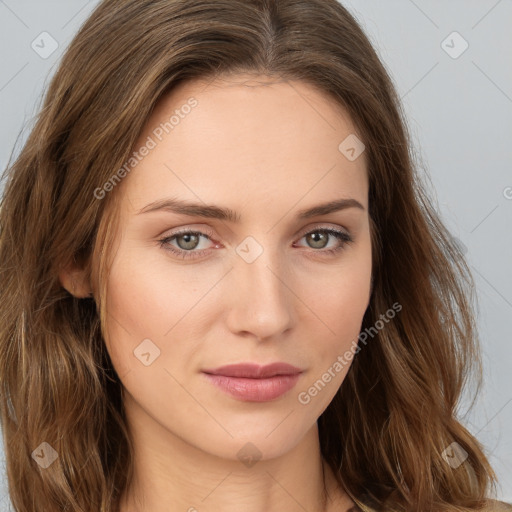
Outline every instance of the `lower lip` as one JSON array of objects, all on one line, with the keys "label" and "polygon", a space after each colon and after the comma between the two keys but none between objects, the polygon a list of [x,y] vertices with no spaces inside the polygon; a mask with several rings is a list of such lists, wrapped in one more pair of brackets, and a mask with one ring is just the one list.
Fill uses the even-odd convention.
[{"label": "lower lip", "polygon": [[269,401],[279,397],[294,387],[300,377],[300,373],[289,375],[279,375],[267,378],[250,378],[232,377],[202,373],[215,385],[231,396],[243,401],[262,402]]}]

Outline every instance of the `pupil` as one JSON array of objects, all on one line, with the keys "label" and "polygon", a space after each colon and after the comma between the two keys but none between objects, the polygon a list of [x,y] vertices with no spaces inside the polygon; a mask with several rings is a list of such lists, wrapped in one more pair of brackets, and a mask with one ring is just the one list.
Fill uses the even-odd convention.
[{"label": "pupil", "polygon": [[313,239],[314,242],[316,243],[320,241],[321,243],[322,239],[325,239],[326,235],[323,233],[317,232],[310,235]]},{"label": "pupil", "polygon": [[[193,239],[197,239],[197,235],[191,234],[185,234],[180,237],[184,239],[185,249],[190,249],[194,248],[197,242],[198,241]],[[190,245],[187,244],[192,244]]]},{"label": "pupil", "polygon": [[[197,235],[191,234],[186,234],[182,235],[177,239],[181,238],[184,239],[185,243],[185,247],[183,248],[191,249],[189,248],[194,248],[194,242],[197,242]],[[324,233],[316,232],[310,235],[309,235],[313,240],[314,244],[315,243],[321,242],[323,238],[325,243],[325,240],[326,236]],[[192,243],[192,247],[188,246],[188,244]]]}]

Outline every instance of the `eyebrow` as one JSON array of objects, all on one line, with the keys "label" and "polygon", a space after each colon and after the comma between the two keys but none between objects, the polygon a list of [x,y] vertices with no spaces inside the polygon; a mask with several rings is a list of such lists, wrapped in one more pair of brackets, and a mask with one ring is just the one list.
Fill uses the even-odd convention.
[{"label": "eyebrow", "polygon": [[[168,198],[156,201],[149,204],[136,213],[138,214],[153,212],[162,210],[184,215],[218,219],[228,221],[234,223],[239,223],[241,219],[240,214],[229,208],[212,205],[200,204],[177,199]],[[357,208],[365,211],[364,206],[358,201],[352,198],[342,198],[323,203],[297,212],[297,219],[306,219],[317,216],[325,215],[350,208]]]}]

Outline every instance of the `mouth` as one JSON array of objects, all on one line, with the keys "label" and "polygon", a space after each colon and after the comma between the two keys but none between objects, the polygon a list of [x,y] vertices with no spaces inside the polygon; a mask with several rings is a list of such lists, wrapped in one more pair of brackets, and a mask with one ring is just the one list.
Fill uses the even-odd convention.
[{"label": "mouth", "polygon": [[277,362],[265,365],[260,365],[253,363],[243,363],[227,365],[212,369],[206,369],[202,372],[213,375],[221,375],[229,377],[258,378],[266,378],[281,375],[294,375],[302,372],[302,370],[290,364],[282,362]]},{"label": "mouth", "polygon": [[213,369],[207,369],[202,371],[208,381],[229,395],[241,401],[264,402],[277,399],[295,386],[302,373],[301,369],[286,363],[275,363],[263,366],[251,363],[228,365]]}]

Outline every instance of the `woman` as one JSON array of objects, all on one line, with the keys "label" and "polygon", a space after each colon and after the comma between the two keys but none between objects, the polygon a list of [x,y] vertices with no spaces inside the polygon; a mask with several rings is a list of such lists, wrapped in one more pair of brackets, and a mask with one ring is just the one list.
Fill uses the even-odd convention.
[{"label": "woman", "polygon": [[466,263],[436,214],[414,170],[403,113],[393,85],[366,36],[348,11],[334,0],[271,1],[109,0],[101,2],[71,43],[50,86],[38,120],[19,157],[9,169],[0,215],[1,332],[0,337],[1,414],[11,499],[17,511],[187,511],[362,510],[423,511],[499,510],[491,499],[496,478],[478,441],[457,421],[455,410],[467,373],[478,360],[478,343],[471,304],[472,282]]}]

